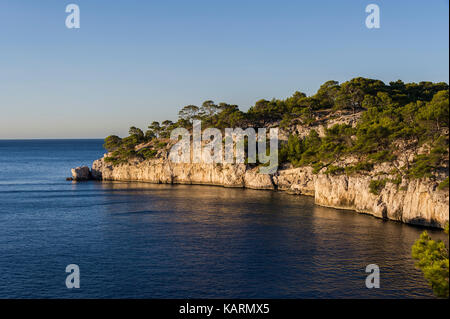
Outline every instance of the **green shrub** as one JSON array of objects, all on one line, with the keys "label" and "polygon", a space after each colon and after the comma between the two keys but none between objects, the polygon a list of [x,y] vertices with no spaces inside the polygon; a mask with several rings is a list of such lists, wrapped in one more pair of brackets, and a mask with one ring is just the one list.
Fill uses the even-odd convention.
[{"label": "green shrub", "polygon": [[386,184],[386,180],[384,179],[380,180],[372,180],[369,185],[369,192],[375,195],[379,195],[380,193],[384,188]]},{"label": "green shrub", "polygon": [[145,159],[149,159],[154,158],[157,154],[157,150],[156,150],[149,148],[144,148],[138,151],[138,155],[142,156],[144,160]]},{"label": "green shrub", "polygon": [[313,174],[318,174],[320,170],[324,167],[326,166],[323,163],[319,162],[317,163],[315,163],[312,165],[313,169]]},{"label": "green shrub", "polygon": [[111,152],[115,150],[120,147],[122,143],[122,139],[115,135],[111,135],[106,138],[105,139],[103,147],[109,152]]},{"label": "green shrub", "polygon": [[448,189],[449,187],[449,177],[448,177],[442,181],[439,185],[438,188],[441,190]]},{"label": "green shrub", "polygon": [[383,150],[376,153],[371,154],[367,157],[370,159],[375,163],[389,162],[395,160],[396,156],[389,150]]},{"label": "green shrub", "polygon": [[393,183],[394,185],[398,186],[402,183],[402,179],[401,175],[397,175],[394,179],[390,179],[389,182]]},{"label": "green shrub", "polygon": [[106,157],[105,160],[105,162],[109,163],[113,165],[118,165],[126,162],[127,161],[119,157]]},{"label": "green shrub", "polygon": [[[416,261],[416,267],[422,271],[426,280],[427,280],[436,296],[443,298],[449,298],[449,262],[448,249],[441,240],[437,241],[432,240],[426,231],[424,231],[412,247],[412,256]],[[448,222],[444,230],[448,236]]]},{"label": "green shrub", "polygon": [[345,168],[337,166],[336,166],[331,165],[327,167],[326,174],[335,175],[339,175],[344,173],[345,172]]},{"label": "green shrub", "polygon": [[414,160],[411,167],[408,171],[408,176],[410,177],[417,178],[432,177],[434,172],[439,165],[441,158],[441,154],[437,154],[432,152],[429,154],[422,154],[417,156]]},{"label": "green shrub", "polygon": [[156,146],[156,148],[160,149],[164,148],[169,144],[166,142],[158,142]]},{"label": "green shrub", "polygon": [[368,162],[360,162],[355,165],[351,166],[347,166],[344,171],[348,174],[352,174],[357,173],[363,171],[371,171],[373,168],[373,164]]}]

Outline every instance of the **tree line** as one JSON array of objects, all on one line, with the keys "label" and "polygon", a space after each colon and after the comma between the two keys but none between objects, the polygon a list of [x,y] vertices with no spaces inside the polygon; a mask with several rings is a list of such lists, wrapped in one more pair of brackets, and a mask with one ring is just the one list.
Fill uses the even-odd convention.
[{"label": "tree line", "polygon": [[[326,166],[329,173],[348,173],[370,169],[376,163],[393,160],[393,141],[416,139],[418,144],[429,143],[433,146],[431,152],[417,157],[410,167],[405,168],[409,177],[430,177],[438,167],[442,157],[448,154],[448,136],[441,136],[441,129],[449,127],[449,87],[447,83],[422,82],[418,83],[405,83],[400,80],[386,84],[379,80],[358,77],[340,84],[336,81],[328,81],[321,85],[317,92],[310,96],[298,91],[286,99],[259,100],[246,112],[241,111],[237,105],[222,103],[217,104],[209,99],[200,106],[192,105],[184,106],[179,112],[177,121],[152,122],[144,132],[141,128],[131,127],[128,136],[123,138],[113,135],[106,138],[104,148],[113,154],[110,160],[115,163],[122,162],[133,156],[145,159],[152,158],[167,144],[163,140],[169,138],[171,131],[178,127],[191,128],[193,120],[200,120],[203,128],[214,127],[222,129],[228,127],[260,127],[270,125],[278,125],[283,129],[298,121],[304,125],[313,125],[323,112],[333,112],[344,111],[348,113],[364,112],[356,127],[343,124],[334,126],[326,130],[325,137],[320,137],[314,129],[305,139],[291,134],[287,143],[280,145],[280,162],[289,162],[295,166],[312,165],[317,171]],[[365,155],[364,159],[357,166],[345,168],[333,167],[332,162],[350,154]],[[144,143],[149,143],[147,147],[136,152],[135,146]]]}]

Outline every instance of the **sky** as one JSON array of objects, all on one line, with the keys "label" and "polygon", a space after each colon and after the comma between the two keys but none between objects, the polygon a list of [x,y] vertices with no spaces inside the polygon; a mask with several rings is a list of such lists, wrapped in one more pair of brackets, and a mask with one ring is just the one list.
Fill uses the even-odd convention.
[{"label": "sky", "polygon": [[[200,105],[206,100],[236,104],[245,111],[260,99],[285,98],[297,91],[314,94],[322,83],[328,80],[345,81],[358,76],[379,79],[387,83],[400,79],[406,82],[449,82],[449,0],[386,0],[382,1],[342,0],[289,0],[225,0],[144,1],[130,0],[0,0],[0,139],[57,138],[101,138],[113,134],[126,137],[130,125],[145,129],[153,121],[176,120],[179,109],[188,104]],[[72,2],[80,7],[80,29],[68,29],[65,24],[67,14],[64,9]],[[365,24],[367,4],[376,3],[380,9],[380,29],[368,29]]]}]

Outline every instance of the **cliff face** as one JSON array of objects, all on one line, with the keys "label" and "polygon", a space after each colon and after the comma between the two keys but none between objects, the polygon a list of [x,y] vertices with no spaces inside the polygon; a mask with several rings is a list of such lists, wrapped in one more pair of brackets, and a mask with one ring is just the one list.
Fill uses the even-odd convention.
[{"label": "cliff face", "polygon": [[[413,224],[423,225],[443,228],[449,220],[449,189],[440,190],[437,185],[448,176],[448,155],[434,178],[410,179],[405,175],[405,171],[419,154],[428,154],[429,146],[425,145],[419,146],[417,141],[398,141],[393,143],[394,160],[377,164],[369,171],[357,171],[353,173],[327,174],[327,166],[314,173],[312,167],[293,168],[291,164],[280,167],[276,173],[271,175],[259,174],[259,167],[242,164],[177,164],[170,161],[167,154],[170,144],[159,150],[155,158],[147,160],[131,159],[125,163],[113,165],[105,157],[94,162],[90,175],[93,179],[116,181],[140,181],[154,183],[217,185],[227,187],[239,187],[285,191],[294,194],[314,196],[316,204],[341,209],[348,209],[382,218]],[[279,131],[279,140],[285,143],[292,134],[301,138],[309,135],[311,130],[315,130],[323,138],[326,130],[336,124],[345,124],[355,127],[362,116],[362,112],[346,114],[331,114],[318,116],[315,122],[310,125],[292,125]],[[344,158],[338,158],[332,162],[333,167],[346,168],[359,164],[363,159],[355,155],[350,155]],[[382,186],[375,190],[371,186],[371,181],[379,181]],[[443,136],[448,136],[448,130],[441,132]],[[142,149],[146,145],[139,145],[136,150]],[[75,173],[74,180],[78,179]]]},{"label": "cliff face", "polygon": [[164,158],[159,158],[145,161],[131,161],[127,163],[113,166],[101,159],[94,162],[91,173],[92,177],[100,180],[123,181],[140,181],[154,183],[197,184],[218,185],[228,187],[243,187],[257,189],[266,189],[286,191],[295,194],[300,194],[314,196],[316,204],[335,208],[348,209],[382,218],[415,224],[438,227],[443,227],[449,220],[449,190],[439,190],[437,183],[429,179],[411,180],[404,180],[398,185],[388,181],[383,189],[376,195],[370,192],[369,183],[374,179],[381,178],[381,167],[367,174],[339,175],[328,175],[322,172],[314,175],[312,167],[292,168],[285,168],[272,175],[259,174],[256,167],[252,168],[243,164],[175,164]]}]

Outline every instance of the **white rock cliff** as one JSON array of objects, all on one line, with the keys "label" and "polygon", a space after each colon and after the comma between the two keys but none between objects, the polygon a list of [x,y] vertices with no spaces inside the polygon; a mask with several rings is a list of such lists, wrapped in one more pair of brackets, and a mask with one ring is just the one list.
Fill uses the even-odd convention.
[{"label": "white rock cliff", "polygon": [[379,171],[375,170],[369,174],[339,175],[329,175],[322,173],[314,174],[312,167],[292,168],[284,168],[271,175],[260,174],[257,167],[250,167],[243,164],[175,164],[166,159],[161,158],[144,161],[131,161],[127,163],[113,166],[108,164],[104,159],[96,160],[93,164],[91,174],[93,179],[115,181],[139,181],[153,183],[193,184],[219,185],[226,187],[240,187],[286,191],[293,194],[301,194],[315,197],[315,203],[322,206],[353,210],[382,218],[408,223],[442,228],[449,220],[449,190],[439,190],[437,182],[427,179],[403,181],[401,186],[388,182],[378,195],[372,194],[369,189],[370,180],[379,176]]}]

